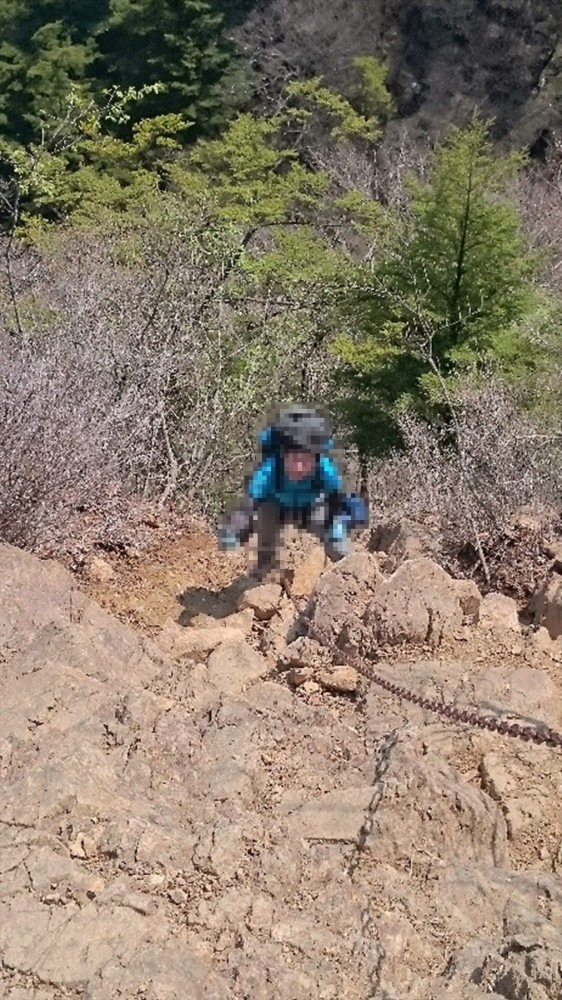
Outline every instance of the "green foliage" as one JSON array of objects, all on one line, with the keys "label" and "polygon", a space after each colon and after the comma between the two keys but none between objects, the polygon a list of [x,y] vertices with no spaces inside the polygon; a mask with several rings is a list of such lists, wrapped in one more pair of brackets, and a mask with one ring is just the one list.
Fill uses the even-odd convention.
[{"label": "green foliage", "polygon": [[45,224],[71,220],[75,223],[111,221],[116,212],[142,211],[142,203],[157,193],[159,186],[158,165],[172,152],[179,148],[178,133],[184,130],[185,122],[177,116],[163,116],[141,123],[133,129],[132,141],[118,139],[102,131],[105,120],[122,121],[127,119],[127,105],[139,96],[132,87],[125,92],[114,92],[103,109],[74,93],[64,120],[43,136],[43,141],[22,147],[0,139],[0,174],[4,176],[3,223],[8,230],[16,228],[19,236],[31,240],[38,239]]},{"label": "green foliage", "polygon": [[354,99],[362,114],[367,118],[374,117],[384,124],[395,110],[393,98],[386,85],[387,69],[373,56],[358,56],[353,59],[353,64],[358,74],[359,79],[354,91]]},{"label": "green foliage", "polygon": [[398,292],[405,293],[415,312],[414,324],[423,322],[424,313],[430,317],[437,339],[435,346],[440,356],[469,342],[471,346],[487,346],[497,333],[524,316],[532,303],[530,282],[534,269],[533,256],[527,251],[516,208],[502,199],[509,181],[525,162],[519,153],[500,158],[494,154],[487,140],[489,125],[476,118],[470,127],[462,131],[454,128],[449,140],[436,154],[431,180],[428,185],[412,185],[412,233],[406,254],[396,267],[390,267],[388,277]]},{"label": "green foliage", "polygon": [[210,134],[224,118],[221,95],[216,87],[235,57],[233,47],[222,36],[222,16],[215,8],[214,0],[87,0],[74,5],[65,0],[5,0],[0,7],[0,134],[10,141],[25,144],[35,140],[44,123],[63,116],[71,92],[78,90],[86,97],[96,97],[98,104],[107,90],[135,88],[139,96],[127,120],[113,123],[113,132],[131,139],[133,126],[143,119],[175,114],[184,120],[183,140],[197,134]]},{"label": "green foliage", "polygon": [[210,0],[110,0],[108,18],[97,33],[98,57],[94,68],[100,82],[123,87],[160,83],[162,87],[158,94],[146,94],[133,111],[132,123],[158,115],[177,114],[187,119],[198,134],[212,130],[222,119],[220,99],[215,90],[233,56],[232,47],[222,37],[222,18]]},{"label": "green foliage", "polygon": [[98,3],[88,2],[72,5],[64,0],[5,0],[0,7],[0,132],[7,139],[22,143],[32,141],[48,118],[64,115],[69,94],[73,89],[80,88],[84,94],[89,94],[91,90],[87,75],[95,53],[94,26],[107,11],[107,3],[102,0]]},{"label": "green foliage", "polygon": [[381,132],[378,120],[371,112],[368,116],[357,112],[345,98],[324,86],[320,76],[304,81],[295,81],[287,86],[287,96],[293,99],[297,107],[303,106],[300,117],[303,122],[311,118],[315,112],[320,113],[324,119],[330,123],[329,133],[332,139],[337,140],[361,139],[372,142],[380,138]]},{"label": "green foliage", "polygon": [[328,297],[330,289],[337,289],[341,283],[343,270],[352,265],[344,251],[331,247],[326,240],[317,234],[311,226],[302,225],[294,227],[275,227],[272,233],[275,244],[267,253],[246,260],[244,266],[245,274],[252,274],[259,286],[279,294],[285,292],[309,294],[312,287],[320,288],[324,297]]},{"label": "green foliage", "polygon": [[237,116],[218,140],[202,140],[181,160],[170,166],[168,173],[169,180],[187,196],[205,201],[211,211],[224,220],[246,227],[256,227],[283,224],[301,217],[302,213],[315,208],[328,183],[326,176],[320,173],[314,173],[301,164],[294,149],[282,145],[279,139],[279,121],[258,119],[248,114]]},{"label": "green foliage", "polygon": [[[526,371],[535,363],[536,351],[521,333],[521,323],[536,308],[537,299],[532,282],[536,261],[525,245],[516,208],[504,199],[508,181],[522,165],[522,156],[496,157],[487,141],[488,126],[477,117],[466,130],[453,129],[448,141],[437,150],[428,184],[411,184],[411,206],[406,220],[388,216],[389,234],[383,258],[367,273],[362,269],[357,282],[359,290],[348,303],[355,315],[357,333],[341,338],[337,348],[343,363],[340,375],[341,385],[378,411],[380,420],[373,425],[367,446],[370,453],[381,453],[400,439],[392,420],[401,408],[410,407],[428,419],[447,418],[446,381],[481,360],[498,364],[506,374]],[[359,433],[365,447],[365,432],[362,426]]]}]

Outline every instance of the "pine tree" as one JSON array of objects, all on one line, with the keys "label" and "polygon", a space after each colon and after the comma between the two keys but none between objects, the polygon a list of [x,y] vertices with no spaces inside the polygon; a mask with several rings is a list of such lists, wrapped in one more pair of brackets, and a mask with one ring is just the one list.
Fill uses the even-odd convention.
[{"label": "pine tree", "polygon": [[220,98],[215,89],[232,59],[232,47],[222,37],[222,16],[216,12],[211,0],[110,0],[110,11],[107,21],[97,36],[99,55],[96,65],[96,73],[102,85],[110,83],[122,88],[161,84],[161,92],[148,95],[131,110],[131,124],[156,115],[179,114],[195,124],[188,134],[193,137],[209,131],[221,118]]},{"label": "pine tree", "polygon": [[409,406],[430,420],[447,417],[442,385],[479,361],[496,362],[507,372],[512,363],[520,372],[533,363],[536,351],[521,333],[521,323],[537,305],[532,279],[536,261],[525,244],[516,207],[506,199],[509,182],[524,162],[521,155],[496,156],[487,141],[488,125],[476,117],[467,129],[453,129],[449,139],[436,151],[429,181],[424,185],[413,182],[409,216],[403,224],[396,217],[388,224],[393,233],[379,262],[370,273],[363,269],[358,277],[359,292],[352,303],[358,336],[341,338],[338,348],[342,363],[340,378],[345,397],[342,406],[355,426],[357,442],[362,450],[381,453],[401,442],[395,418],[400,409]]},{"label": "pine tree", "polygon": [[77,87],[87,92],[86,76],[95,51],[95,44],[91,33],[94,23],[107,9],[105,1],[73,4],[68,0],[5,0],[0,7],[0,131],[7,138],[22,144],[37,138],[46,119],[50,116],[64,115],[71,87]]}]

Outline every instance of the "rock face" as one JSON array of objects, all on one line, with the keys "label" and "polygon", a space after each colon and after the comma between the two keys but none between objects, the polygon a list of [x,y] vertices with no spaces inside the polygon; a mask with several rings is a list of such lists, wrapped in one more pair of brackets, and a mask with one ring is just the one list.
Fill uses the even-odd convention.
[{"label": "rock face", "polygon": [[256,62],[260,72],[272,80],[284,64],[305,75],[323,74],[328,83],[350,93],[353,55],[375,55],[389,67],[389,83],[401,116],[409,118],[422,132],[439,133],[449,121],[463,126],[476,105],[488,116],[495,118],[497,135],[511,134],[517,142],[532,143],[540,127],[558,128],[562,123],[556,101],[562,70],[562,10],[556,0],[536,0],[532,5],[520,0],[484,0],[476,5],[466,0],[333,0],[325,5],[316,0],[301,0],[297,17],[294,5],[283,0],[249,1],[242,9],[242,23],[236,30],[247,54]]},{"label": "rock face", "polygon": [[378,583],[364,616],[365,623],[376,644],[397,644],[407,642],[439,646],[444,639],[455,634],[463,623],[463,611],[460,594],[455,582],[438,564],[427,558],[406,560],[389,578]]},{"label": "rock face", "polygon": [[322,576],[309,602],[307,610],[315,627],[332,644],[337,645],[344,634],[344,630],[352,629],[359,624],[378,583],[382,578],[376,559],[368,553],[358,551],[345,558]]},{"label": "rock face", "polygon": [[[560,799],[558,758],[543,747],[507,746],[497,737],[444,726],[419,707],[404,705],[374,687],[355,701],[356,673],[342,662],[318,663],[323,685],[312,682],[315,648],[311,639],[293,638],[292,683],[258,651],[260,633],[277,628],[281,615],[247,624],[267,606],[256,594],[245,617],[217,627],[205,619],[183,632],[221,632],[220,642],[181,652],[175,629],[170,653],[110,617],[76,588],[73,577],[55,563],[38,560],[9,546],[0,546],[0,997],[10,1000],[116,1000],[141,996],[149,1000],[304,1000],[395,996],[405,1000],[476,1000],[491,995],[556,1000],[562,995],[562,855],[559,850],[562,817],[551,812]],[[465,663],[436,661],[393,664],[396,678],[425,694],[461,705],[505,705],[507,711],[559,725],[559,687],[544,671],[506,665],[469,672]],[[427,593],[452,584],[418,559],[407,561],[385,582],[372,555],[358,553],[321,576],[312,607],[333,636],[362,616],[385,584],[411,595],[423,576]],[[520,848],[532,852],[515,866],[510,852]],[[455,622],[463,608],[450,596]],[[244,637],[231,638],[239,624]]]},{"label": "rock face", "polygon": [[381,567],[386,574],[392,574],[405,560],[427,556],[435,557],[438,552],[438,533],[418,524],[406,520],[393,523],[383,523],[379,525],[372,531],[369,547],[371,551],[383,553],[385,557],[382,563]]}]

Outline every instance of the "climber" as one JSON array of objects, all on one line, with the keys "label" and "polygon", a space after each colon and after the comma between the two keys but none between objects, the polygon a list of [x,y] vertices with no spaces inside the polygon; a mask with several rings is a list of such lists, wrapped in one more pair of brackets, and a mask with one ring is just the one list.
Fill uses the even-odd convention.
[{"label": "climber", "polygon": [[327,455],[334,445],[326,419],[310,407],[290,406],[281,409],[276,418],[260,435],[262,461],[247,481],[243,504],[220,522],[218,534],[220,548],[227,551],[245,544],[256,529],[257,535],[257,561],[252,577],[261,580],[273,569],[279,569],[280,532],[284,525],[291,522],[302,530],[307,530],[322,541],[328,557],[337,562],[351,551],[349,529],[368,525],[368,510],[360,498],[344,491],[343,481],[335,464]]}]

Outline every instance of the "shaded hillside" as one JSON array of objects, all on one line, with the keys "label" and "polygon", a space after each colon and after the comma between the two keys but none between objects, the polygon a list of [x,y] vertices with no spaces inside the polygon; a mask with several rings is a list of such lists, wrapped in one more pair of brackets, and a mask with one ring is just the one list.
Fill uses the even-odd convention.
[{"label": "shaded hillside", "polygon": [[509,135],[518,142],[530,142],[540,128],[559,126],[561,115],[562,73],[562,6],[554,0],[537,0],[532,5],[524,0],[347,0],[333,0],[329,5],[315,0],[264,0],[254,4],[248,1],[236,6],[238,18],[247,11],[244,24],[232,27],[259,76],[274,81],[286,71],[324,74],[330,83],[345,91],[350,85],[350,60],[356,54],[372,54],[385,61],[389,68],[389,80],[401,117],[409,117],[419,129],[439,134],[450,120],[462,125],[477,103],[485,113],[496,118],[496,138]]}]

